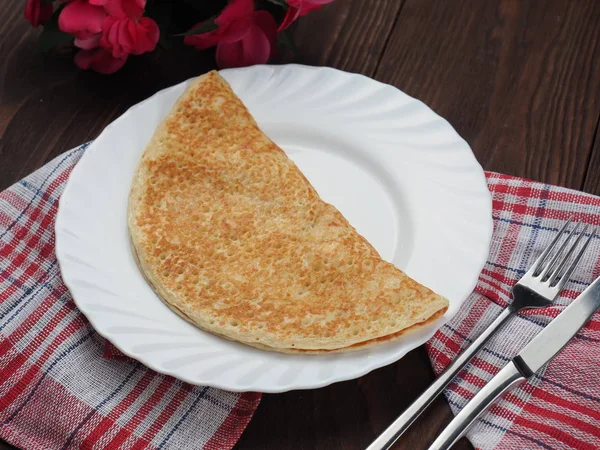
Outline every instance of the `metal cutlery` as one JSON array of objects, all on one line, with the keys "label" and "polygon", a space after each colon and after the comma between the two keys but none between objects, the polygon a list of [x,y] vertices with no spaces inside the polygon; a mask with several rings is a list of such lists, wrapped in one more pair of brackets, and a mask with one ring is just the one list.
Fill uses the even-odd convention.
[{"label": "metal cutlery", "polygon": [[548,325],[525,347],[487,384],[474,397],[457,415],[428,449],[435,450],[448,449],[465,433],[471,423],[476,420],[497,397],[512,386],[519,384],[532,376],[544,365],[557,355],[587,322],[600,307],[600,278],[597,278],[590,286]]},{"label": "metal cutlery", "polygon": [[554,239],[512,289],[513,301],[469,347],[463,351],[417,400],[412,403],[366,450],[374,450],[388,449],[441,392],[499,328],[513,315],[524,309],[545,307],[550,305],[557,296],[577,266],[591,240],[591,234],[573,260],[569,263],[571,257],[588,229],[587,225],[577,234],[581,227],[581,222],[577,223],[560,244],[561,238],[571,222],[570,218]]}]

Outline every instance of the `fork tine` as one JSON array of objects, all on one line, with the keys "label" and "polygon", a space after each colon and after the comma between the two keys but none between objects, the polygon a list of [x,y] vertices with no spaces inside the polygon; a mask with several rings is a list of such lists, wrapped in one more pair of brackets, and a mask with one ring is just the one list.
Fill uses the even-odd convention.
[{"label": "fork tine", "polygon": [[589,236],[584,243],[582,247],[571,264],[566,270],[564,274],[562,274],[563,270],[566,266],[570,255],[577,246],[578,243],[585,234],[589,226],[586,226],[584,230],[580,234],[578,238],[558,268],[549,281],[551,287],[557,279],[559,280],[555,287],[560,291],[570,278],[571,275],[578,265],[583,255],[597,231],[597,227],[593,229]]},{"label": "fork tine", "polygon": [[550,261],[543,270],[539,277],[543,281],[553,273],[555,267],[562,255],[564,251],[574,235],[578,232],[580,227],[582,224],[581,222],[577,222],[557,251],[554,255]]},{"label": "fork tine", "polygon": [[539,270],[546,259],[550,253],[556,245],[566,229],[570,225],[572,218],[569,218],[562,228],[560,230],[552,241],[537,259],[532,266],[529,272],[530,274],[535,276],[536,273],[539,273]]}]

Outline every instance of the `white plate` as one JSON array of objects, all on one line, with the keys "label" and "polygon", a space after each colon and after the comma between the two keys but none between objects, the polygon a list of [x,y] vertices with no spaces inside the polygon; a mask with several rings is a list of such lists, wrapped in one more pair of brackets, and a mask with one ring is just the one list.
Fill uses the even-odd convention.
[{"label": "white plate", "polygon": [[441,118],[422,103],[396,89],[363,76],[326,68],[289,65],[285,66],[258,66],[220,72],[251,111],[261,128],[291,156],[325,200],[334,204],[386,259],[450,300],[450,308],[442,319],[395,342],[354,353],[330,355],[287,355],[264,351],[228,341],[199,330],[175,315],[157,298],[140,273],[131,254],[126,223],[127,198],[134,171],[148,140],[189,81],[162,91],[135,106],[109,125],[87,150],[72,173],[60,202],[56,225],[57,255],[64,279],[76,303],[97,330],[123,352],[155,370],[197,385],[208,385],[233,391],[281,392],[294,389],[314,388],[357,377],[393,362],[426,341],[446,321],[453,316],[474,287],[487,255],[492,231],[491,200],[483,172],[466,142]]}]

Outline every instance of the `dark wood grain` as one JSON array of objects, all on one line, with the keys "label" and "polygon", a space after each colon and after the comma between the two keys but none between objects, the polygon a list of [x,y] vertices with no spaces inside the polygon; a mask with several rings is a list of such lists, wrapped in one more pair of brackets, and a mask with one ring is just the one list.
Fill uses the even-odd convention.
[{"label": "dark wood grain", "polygon": [[[313,65],[325,65],[373,76],[419,98],[449,120],[470,143],[485,168],[600,193],[600,139],[591,147],[600,117],[600,2],[595,0],[501,1],[362,0],[340,0],[302,19],[294,34],[300,52],[294,61]],[[23,2],[11,2],[0,9],[0,190],[8,186],[58,154],[96,136],[109,123],[129,107],[161,89],[213,68],[212,55],[178,45],[172,51],[132,59],[121,72],[109,77],[76,70],[70,58],[42,57],[33,52],[37,33],[22,18]],[[237,446],[241,449],[362,449],[396,417],[434,378],[425,350],[421,346],[398,362],[358,379],[320,389],[265,396]],[[424,449],[452,416],[446,401],[439,398],[402,438],[396,448]],[[473,448],[464,439],[454,449]],[[13,448],[0,442],[0,450]]]},{"label": "dark wood grain", "polygon": [[406,0],[376,74],[376,78],[394,85],[423,101],[448,120],[471,145],[479,160],[486,169],[493,170],[578,189],[582,187],[583,177],[600,108],[600,2],[593,0],[567,2],[560,0],[541,0],[519,1],[510,0],[443,2],[432,0]]},{"label": "dark wood grain", "polygon": [[376,68],[393,27],[403,4],[403,0],[379,0],[375,1],[337,0],[317,13],[303,18],[294,32],[294,38],[299,50],[295,62],[319,66],[323,65],[337,68],[346,71],[372,75]]},{"label": "dark wood grain", "polygon": [[585,182],[583,187],[583,191],[597,195],[600,195],[600,117],[599,119],[596,128],[590,161],[587,168],[586,173]]},{"label": "dark wood grain", "polygon": [[[409,353],[398,363],[376,370],[358,380],[348,381],[317,390],[299,391],[274,395],[264,395],[260,407],[235,448],[244,449],[363,449],[405,409],[431,382],[433,375],[425,350],[419,348]],[[438,399],[401,439],[395,448],[416,449],[425,449],[452,417],[445,400]],[[457,450],[473,449],[465,439],[453,447]]]}]

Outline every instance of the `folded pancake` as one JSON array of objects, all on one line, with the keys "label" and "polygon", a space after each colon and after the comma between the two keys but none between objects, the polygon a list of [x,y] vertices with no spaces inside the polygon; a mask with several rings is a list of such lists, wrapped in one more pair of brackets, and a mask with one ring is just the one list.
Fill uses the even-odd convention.
[{"label": "folded pancake", "polygon": [[133,250],[140,269],[159,297],[178,314],[204,330],[253,346],[276,351],[312,353],[353,350],[396,338],[408,329],[438,317],[447,309],[448,301],[409,277],[390,263],[383,261],[376,251],[347,221],[336,208],[322,200],[294,163],[260,129],[239,98],[215,71],[196,79],[179,99],[146,148],[134,178],[129,201],[128,221]]}]

